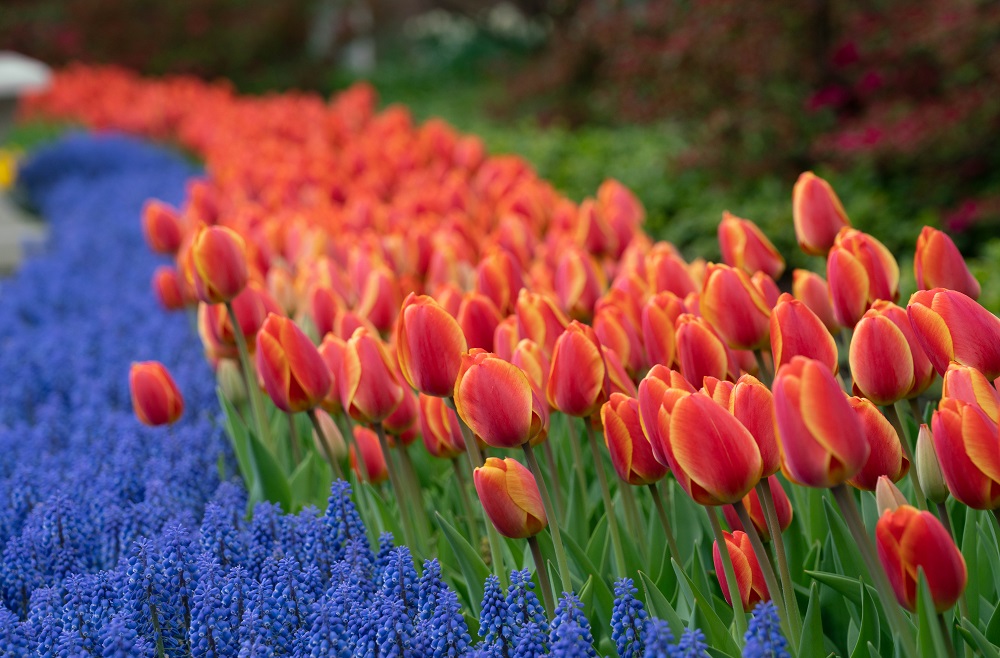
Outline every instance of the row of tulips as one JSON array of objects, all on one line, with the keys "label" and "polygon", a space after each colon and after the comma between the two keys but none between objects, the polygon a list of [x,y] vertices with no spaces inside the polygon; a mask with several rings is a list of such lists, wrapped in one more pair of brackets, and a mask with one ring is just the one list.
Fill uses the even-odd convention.
[{"label": "row of tulips", "polygon": [[[369,90],[353,89],[331,102],[294,96],[253,101],[206,89],[205,115],[225,122],[224,139],[207,139],[198,102],[168,116],[171,133],[205,157],[211,178],[193,183],[182,209],[151,201],[142,217],[150,247],[175,259],[154,278],[154,288],[167,308],[194,308],[207,357],[217,368],[229,433],[252,499],[269,498],[292,508],[318,499],[334,476],[363,480],[358,501],[371,528],[397,529],[418,555],[436,552],[475,612],[488,567],[504,583],[509,568],[532,564],[549,612],[561,591],[577,590],[591,614],[610,620],[612,578],[639,575],[652,613],[663,619],[697,618],[717,652],[734,656],[751,607],[773,600],[794,655],[938,655],[1000,652],[999,584],[988,574],[1000,572],[1000,440],[997,427],[1000,321],[974,301],[980,290],[948,236],[927,226],[918,241],[914,267],[918,289],[901,308],[897,260],[876,238],[853,227],[830,184],[808,172],[799,177],[792,198],[793,227],[804,252],[826,258],[826,276],[797,269],[790,294],[780,292],[784,260],[753,222],[726,214],[718,230],[723,263],[685,262],[676,248],[642,234],[642,204],[613,180],[579,205],[562,197],[515,157],[485,155],[481,143],[436,121],[415,127],[398,107],[375,114]],[[100,73],[75,72],[31,103],[32,111],[74,114],[71,100],[95,91]],[[140,417],[173,420],[179,395],[160,372],[132,390]],[[131,82],[121,84],[153,110],[182,94],[198,97],[196,84]],[[110,105],[100,124],[155,134],[163,114],[137,115],[135,105],[118,116]],[[706,580],[706,559],[712,559],[720,590]],[[468,498],[469,473],[486,518]],[[420,435],[427,451],[410,449]]]}]

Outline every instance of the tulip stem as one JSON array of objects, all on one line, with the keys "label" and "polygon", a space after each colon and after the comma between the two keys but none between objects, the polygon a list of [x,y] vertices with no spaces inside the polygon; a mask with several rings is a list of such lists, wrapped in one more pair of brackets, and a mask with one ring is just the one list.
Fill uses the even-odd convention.
[{"label": "tulip stem", "polygon": [[904,619],[887,578],[876,555],[872,542],[865,529],[853,495],[844,484],[838,484],[831,489],[835,499],[872,577],[881,602],[889,622],[902,645],[903,653],[911,658],[919,656],[911,630]]},{"label": "tulip stem", "polygon": [[555,613],[554,596],[545,561],[539,544],[537,540],[537,536],[528,536],[527,541],[529,545],[535,565],[543,600],[551,618]]},{"label": "tulip stem", "polygon": [[885,409],[886,416],[896,431],[901,445],[903,454],[910,464],[908,475],[914,490],[914,495],[920,509],[928,509],[927,501],[924,493],[920,485],[910,444],[909,437],[905,424],[896,407],[899,403],[898,401],[895,405],[887,405]]},{"label": "tulip stem", "polygon": [[[509,583],[504,563],[500,537],[498,532],[490,520],[486,517],[485,522],[493,570],[502,587],[506,588]],[[456,412],[466,449],[466,453],[468,457],[472,471],[484,464],[484,460],[476,439],[472,431],[458,413],[454,403],[454,398],[448,398],[448,404]]]},{"label": "tulip stem", "polygon": [[[937,513],[940,520],[945,529],[957,544],[959,539],[954,536],[953,529],[950,520],[946,504],[941,502],[936,504]],[[966,592],[964,591],[958,601],[959,610],[964,618],[969,618],[969,612]]]},{"label": "tulip stem", "polygon": [[[558,521],[555,516],[548,490],[542,477],[541,470],[530,442],[525,442],[522,446],[529,468],[537,481],[546,515],[548,519],[548,526],[552,537],[554,549],[562,583],[563,591],[572,591],[572,581],[568,561],[562,541]],[[531,537],[529,542],[535,538]]]},{"label": "tulip stem", "polygon": [[318,437],[327,459],[330,464],[335,479],[345,479],[339,464],[334,455],[327,436],[318,420],[315,409],[309,409],[307,414]]},{"label": "tulip stem", "polygon": [[635,541],[639,542],[639,548],[643,559],[647,558],[648,543],[643,532],[643,526],[640,521],[636,501],[631,489],[632,485],[620,479],[618,490],[625,512],[625,517],[629,534]]},{"label": "tulip stem", "polygon": [[729,550],[718,516],[717,510],[713,507],[705,506],[705,510],[708,516],[719,551],[730,600],[733,609],[735,622],[738,635],[741,639],[747,631],[746,611],[743,605],[743,599]]},{"label": "tulip stem", "polygon": [[289,441],[291,448],[294,465],[290,472],[295,470],[295,469],[302,461],[301,453],[294,415],[291,413],[286,412],[286,417],[288,421],[289,433]]},{"label": "tulip stem", "polygon": [[410,501],[416,509],[416,523],[418,534],[424,547],[428,549],[430,542],[430,530],[427,520],[426,507],[422,490],[416,470],[408,451],[408,447],[401,440],[397,442],[398,450],[403,466],[403,474],[411,494]]},{"label": "tulip stem", "polygon": [[457,457],[450,460],[452,465],[458,485],[460,499],[466,521],[470,542],[477,551],[481,549],[481,540],[477,530],[477,525],[470,499],[468,495],[468,484]]},{"label": "tulip stem", "polygon": [[[675,560],[680,564],[683,564],[683,559],[680,553],[677,542],[672,529],[665,506],[669,505],[668,492],[660,490],[655,482],[648,485],[662,526],[664,530],[671,556]],[[668,485],[664,484],[664,489],[668,489]],[[664,499],[667,499],[667,505],[664,504]]]},{"label": "tulip stem", "polygon": [[990,511],[995,521],[998,534],[1000,537],[1000,508],[996,508]]},{"label": "tulip stem", "polygon": [[773,374],[767,366],[766,360],[764,358],[762,349],[755,349],[753,352],[758,368],[761,382],[770,389],[773,379]]},{"label": "tulip stem", "polygon": [[789,639],[793,649],[797,654],[802,624],[793,582],[790,575],[786,551],[783,542],[782,531],[779,519],[777,515],[775,501],[768,478],[763,478],[757,486],[757,494],[765,513],[765,519],[772,541],[778,568],[791,633]]},{"label": "tulip stem", "polygon": [[595,468],[601,489],[608,522],[608,529],[611,539],[617,573],[618,577],[624,577],[627,573],[616,514],[612,502],[607,479],[604,469],[602,458],[592,426],[588,419],[583,418]]},{"label": "tulip stem", "polygon": [[274,448],[270,434],[270,428],[265,413],[260,387],[256,379],[254,367],[250,359],[247,344],[231,302],[225,302],[226,307],[232,327],[242,368],[241,368],[257,430],[257,434],[263,444],[273,452]]},{"label": "tulip stem", "polygon": [[405,491],[388,445],[382,422],[374,422],[371,427],[376,433],[386,464],[391,486],[395,496],[402,524],[405,542],[409,546],[422,552],[424,547],[418,547],[416,541],[416,534],[412,525],[412,520],[404,508],[407,499]]},{"label": "tulip stem", "polygon": [[919,428],[919,426],[924,423],[924,421],[920,412],[919,404],[916,398],[910,398],[908,401],[909,410],[917,424]]},{"label": "tulip stem", "polygon": [[545,453],[545,460],[549,468],[550,479],[556,511],[560,520],[564,519],[565,507],[562,497],[559,475],[554,453],[549,440],[545,440],[542,445]]},{"label": "tulip stem", "polygon": [[937,616],[947,653],[949,658],[957,658],[952,637],[952,633],[946,620],[945,621],[944,613],[938,613]]},{"label": "tulip stem", "polygon": [[585,473],[585,464],[579,442],[571,426],[571,418],[567,416],[567,422],[570,426],[570,430],[567,434],[570,443],[574,461],[574,471],[576,475],[581,497],[586,503],[588,488]]},{"label": "tulip stem", "polygon": [[733,504],[745,532],[756,556],[769,593],[778,611],[786,637],[791,637],[789,617],[781,590],[768,554],[744,503],[740,500]]}]

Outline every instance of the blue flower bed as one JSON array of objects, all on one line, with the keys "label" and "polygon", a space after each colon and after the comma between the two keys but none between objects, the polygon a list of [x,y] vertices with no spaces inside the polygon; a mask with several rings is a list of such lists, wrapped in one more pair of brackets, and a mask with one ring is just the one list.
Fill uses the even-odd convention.
[{"label": "blue flower bed", "polygon": [[[455,593],[444,583],[436,560],[425,561],[419,576],[408,549],[383,536],[377,552],[372,551],[345,482],[335,483],[325,512],[310,508],[289,516],[270,503],[257,504],[248,520],[245,493],[239,481],[222,481],[219,474],[235,472],[219,425],[213,378],[185,316],[162,313],[147,285],[157,261],[141,239],[140,207],[150,196],[178,204],[187,180],[199,172],[176,155],[127,138],[72,136],[36,154],[21,170],[20,181],[53,228],[49,246],[0,287],[0,482],[0,656],[173,656],[594,656],[592,633],[578,598],[566,593],[552,622],[547,621],[528,571],[514,572],[506,592],[492,575],[486,585],[476,645]],[[707,656],[699,631],[685,631],[676,642],[667,623],[648,618],[630,580],[618,584],[612,635],[621,656]],[[131,360],[159,359],[172,371],[186,399],[186,415],[170,430],[146,428],[133,417],[127,384]],[[785,656],[773,607],[761,606],[749,633],[748,656]]]}]

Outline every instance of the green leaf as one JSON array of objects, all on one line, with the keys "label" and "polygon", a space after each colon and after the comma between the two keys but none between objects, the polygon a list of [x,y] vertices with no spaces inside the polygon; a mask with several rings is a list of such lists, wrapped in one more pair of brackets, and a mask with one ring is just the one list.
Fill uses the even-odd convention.
[{"label": "green leaf", "polygon": [[[976,524],[983,550],[986,556],[989,566],[988,570],[993,579],[994,593],[1000,593],[1000,553],[998,553],[998,539],[993,529],[993,520],[990,518],[991,514],[983,514],[979,516],[983,522]],[[982,591],[984,583],[980,582],[979,586]]]},{"label": "green leaf", "polygon": [[965,560],[967,568],[967,585],[965,594],[968,605],[970,618],[975,624],[980,618],[979,604],[981,584],[987,575],[980,572],[979,549],[979,544],[977,532],[977,511],[971,508],[966,508],[965,518],[961,541],[961,551]]},{"label": "green leaf", "polygon": [[652,616],[667,622],[674,637],[679,639],[685,630],[684,624],[673,607],[649,576],[643,572],[638,571],[644,592],[647,608]]},{"label": "green leaf", "polygon": [[861,560],[856,543],[843,519],[827,498],[823,500],[824,508],[828,526],[827,530],[832,540],[839,563],[841,573],[854,574],[862,574],[867,572]]},{"label": "green leaf", "polygon": [[572,537],[564,535],[563,539],[564,545],[576,566],[578,571],[590,575],[597,609],[607,616],[601,620],[610,623],[610,615],[614,601],[614,595],[607,583],[590,559],[587,554]]},{"label": "green leaf", "polygon": [[288,480],[275,458],[257,437],[251,431],[250,438],[251,451],[259,480],[260,490],[264,497],[271,502],[279,503],[286,512],[292,512],[292,495]]},{"label": "green leaf", "polygon": [[703,618],[704,623],[701,628],[705,634],[708,644],[733,656],[738,656],[740,651],[728,628],[710,604],[710,600],[706,594],[698,589],[695,584],[676,561],[672,561],[674,568],[677,573],[679,582],[686,583],[692,592],[696,609]]},{"label": "green leaf", "polygon": [[799,645],[799,656],[805,657],[817,657],[826,655],[824,648],[820,598],[820,586],[814,582],[810,589],[809,602],[803,622],[802,632]]},{"label": "green leaf", "polygon": [[489,568],[478,553],[458,531],[439,513],[434,513],[444,536],[454,553],[469,590],[469,606],[476,617],[480,615],[480,608],[484,590],[484,582],[491,572]]},{"label": "green leaf", "polygon": [[958,630],[970,645],[976,647],[981,654],[986,658],[1000,658],[1000,647],[993,644],[981,633],[972,621],[966,618],[962,620]]},{"label": "green leaf", "polygon": [[233,449],[243,480],[248,492],[253,492],[256,476],[251,455],[249,441],[249,430],[239,413],[229,400],[224,395],[221,388],[217,388],[217,395],[225,416],[225,429]]},{"label": "green leaf", "polygon": [[880,622],[874,599],[862,581],[858,586],[859,596],[862,600],[861,615],[861,625],[859,629],[857,641],[851,653],[851,658],[862,658],[867,651],[868,646],[874,644],[877,650],[880,643]]},{"label": "green leaf", "polygon": [[985,636],[993,645],[1000,645],[1000,604],[994,610],[987,625]]},{"label": "green leaf", "polygon": [[921,656],[948,656],[946,641],[950,643],[950,638],[945,638],[940,627],[934,603],[922,567],[918,572],[917,608],[916,614],[917,630],[917,647]]}]

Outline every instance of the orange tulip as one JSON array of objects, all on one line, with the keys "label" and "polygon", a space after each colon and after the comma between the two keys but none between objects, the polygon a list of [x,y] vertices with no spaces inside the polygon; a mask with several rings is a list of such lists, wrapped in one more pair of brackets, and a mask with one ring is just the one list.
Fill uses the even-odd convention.
[{"label": "orange tulip", "polygon": [[[501,321],[496,327],[493,337],[493,351],[501,358],[505,360],[511,360],[517,345],[520,340],[518,329],[517,316],[511,315]],[[547,356],[550,352],[545,352]]]},{"label": "orange tulip", "polygon": [[494,303],[487,296],[474,292],[469,292],[462,299],[456,318],[465,338],[468,348],[480,348],[488,350],[493,349],[495,334],[503,318]]},{"label": "orange tulip", "polygon": [[785,293],[780,296],[770,318],[770,335],[771,351],[775,367],[779,368],[798,356],[814,359],[824,363],[835,374],[839,369],[837,344],[821,320],[810,308],[807,304]]},{"label": "orange tulip", "polygon": [[196,235],[190,249],[192,283],[199,300],[212,304],[230,301],[246,286],[249,277],[246,253],[246,243],[234,230],[220,226],[202,227]]},{"label": "orange tulip", "polygon": [[538,391],[545,391],[550,369],[550,362],[548,358],[539,346],[528,338],[519,341],[510,358],[510,362],[517,366],[527,375],[533,386]]},{"label": "orange tulip", "polygon": [[968,296],[956,291],[937,288],[929,291],[918,291],[912,295],[907,306],[907,311],[915,336],[938,373],[943,375],[951,361],[977,368],[989,379],[1000,377],[1000,320]]},{"label": "orange tulip", "polygon": [[573,247],[564,251],[559,259],[554,278],[554,288],[561,307],[571,318],[586,319],[591,317],[596,302],[607,286],[604,276],[590,254],[582,249]]},{"label": "orange tulip", "polygon": [[478,348],[464,354],[454,390],[455,405],[458,414],[474,433],[488,445],[499,448],[512,448],[520,446],[534,437],[543,429],[545,419],[534,402],[531,384],[527,376],[520,368]]},{"label": "orange tulip", "polygon": [[903,334],[906,339],[913,364],[914,382],[905,397],[909,399],[916,397],[925,391],[933,381],[936,375],[934,368],[914,332],[906,310],[891,302],[883,300],[879,300],[872,304],[871,310],[891,320]]},{"label": "orange tulip", "polygon": [[[661,413],[670,414],[679,400],[695,392],[687,380],[677,372],[661,365],[655,365],[640,383],[638,389],[640,424],[651,446],[654,456],[658,462],[665,466],[669,466],[665,446],[670,440],[668,423],[661,426],[659,420]],[[661,432],[665,432],[668,436],[661,436]]]},{"label": "orange tulip", "polygon": [[400,437],[405,446],[417,438],[416,433],[411,431],[416,425],[419,414],[417,396],[412,390],[404,389],[401,402],[391,414],[384,419],[383,424],[386,433],[396,437]]},{"label": "orange tulip", "polygon": [[[732,533],[724,532],[723,536],[733,565],[743,610],[752,610],[758,603],[771,600],[759,562],[753,550],[748,536],[739,529]],[[724,571],[720,548],[717,541],[713,543],[713,561],[720,586],[727,603],[732,604],[732,598]]]},{"label": "orange tulip", "polygon": [[176,269],[170,266],[159,266],[153,274],[152,283],[153,291],[162,307],[166,310],[179,310],[185,308],[187,303],[180,277]]},{"label": "orange tulip", "polygon": [[610,384],[608,372],[601,345],[592,328],[574,320],[568,326],[556,342],[553,350],[546,394],[549,404],[554,408],[570,416],[587,417],[593,415],[608,398]]},{"label": "orange tulip", "polygon": [[894,510],[886,510],[877,523],[875,533],[878,556],[899,603],[908,610],[915,611],[917,606],[918,574],[922,572],[936,609],[940,614],[952,607],[962,595],[967,583],[967,570],[963,556],[942,523],[932,514],[907,505],[902,505]]},{"label": "orange tulip", "polygon": [[762,296],[768,309],[772,309],[776,305],[781,292],[773,278],[762,271],[758,271],[753,274],[750,280],[754,286]]},{"label": "orange tulip", "polygon": [[273,264],[268,270],[265,278],[266,288],[272,297],[278,304],[285,315],[292,316],[296,311],[298,302],[294,286],[294,278],[288,266],[283,264]]},{"label": "orange tulip", "polygon": [[475,469],[473,477],[478,496],[488,517],[500,533],[509,538],[518,539],[534,536],[543,530],[548,524],[537,483],[530,471],[514,459],[489,457],[484,465]]},{"label": "orange tulip", "polygon": [[869,456],[861,470],[847,482],[853,486],[863,490],[874,491],[880,476],[886,476],[893,482],[898,482],[907,474],[911,465],[909,460],[904,454],[898,435],[892,425],[872,402],[862,398],[852,397],[848,399],[851,406],[861,423],[863,434],[870,448]]},{"label": "orange tulip", "polygon": [[402,375],[412,387],[422,393],[440,397],[450,397],[453,392],[463,353],[468,350],[465,336],[458,322],[430,297],[411,293],[404,302],[396,328],[396,343],[398,347],[398,361]]},{"label": "orange tulip", "polygon": [[390,360],[383,342],[363,327],[358,327],[347,342],[343,353],[338,382],[342,407],[355,420],[366,423],[381,422],[394,412],[403,399],[404,389],[400,384],[395,373],[396,369]]},{"label": "orange tulip", "polygon": [[[790,525],[793,519],[793,507],[778,478],[773,475],[768,478],[771,493],[774,500],[775,510],[781,532],[785,531]],[[756,488],[754,488],[742,500],[754,527],[764,541],[771,541],[771,536],[767,524],[764,511]],[[743,526],[735,509],[732,505],[725,505],[722,510],[728,524],[733,531],[744,531]]]},{"label": "orange tulip", "polygon": [[374,268],[370,271],[360,292],[358,302],[355,309],[358,314],[369,321],[379,332],[384,333],[390,331],[400,308],[400,286],[398,277],[387,267],[382,266]]},{"label": "orange tulip", "polygon": [[770,277],[779,278],[784,270],[785,260],[774,246],[754,222],[736,216],[724,210],[722,220],[718,227],[718,239],[723,260],[727,265],[741,270],[750,275],[762,270]]},{"label": "orange tulip", "polygon": [[730,398],[735,385],[733,382],[719,380],[713,377],[705,377],[703,381],[703,385],[700,391],[712,399],[724,409],[729,410],[730,406]]},{"label": "orange tulip", "polygon": [[961,254],[949,236],[940,230],[925,225],[918,237],[914,262],[914,273],[918,289],[945,288],[958,291],[976,300],[981,292],[980,284],[970,272]]},{"label": "orange tulip", "polygon": [[653,483],[661,479],[668,471],[667,467],[656,460],[648,439],[642,430],[639,414],[639,404],[637,399],[628,397],[619,393],[613,393],[608,401],[601,407],[601,418],[604,429],[605,443],[609,450],[612,462],[620,478],[629,484],[639,486]]},{"label": "orange tulip", "polygon": [[732,353],[710,325],[703,319],[690,314],[683,314],[678,317],[675,329],[676,335],[677,359],[680,366],[680,371],[691,384],[700,384],[706,376],[722,379],[735,378],[738,369]]},{"label": "orange tulip", "polygon": [[850,226],[850,222],[839,199],[829,183],[811,172],[804,172],[798,179],[793,190],[793,219],[796,236],[800,247],[806,254],[824,256],[832,245],[839,231],[844,227]]},{"label": "orange tulip", "polygon": [[867,398],[880,405],[890,405],[907,396],[914,385],[914,360],[904,333],[888,318],[872,308],[857,324],[851,340],[849,356],[854,392]]},{"label": "orange tulip", "polygon": [[792,288],[794,297],[804,303],[814,312],[831,334],[837,333],[841,328],[834,313],[828,285],[824,278],[809,270],[795,269],[793,273],[793,281]]},{"label": "orange tulip", "polygon": [[998,427],[978,405],[952,398],[943,398],[932,416],[932,433],[935,450],[944,477],[950,491],[957,500],[974,509],[991,510],[1000,507],[1000,451],[997,438]]},{"label": "orange tulip", "polygon": [[508,251],[502,248],[494,248],[481,259],[477,268],[476,281],[476,291],[490,299],[493,303],[501,316],[505,316],[512,311],[519,292],[524,286],[520,267]]},{"label": "orange tulip", "polygon": [[660,440],[667,439],[663,444],[664,454],[675,477],[686,493],[696,502],[703,505],[722,505],[738,502],[759,482],[762,474],[762,462],[760,452],[752,435],[738,420],[703,393],[694,393],[678,400],[668,414],[661,409],[658,420]]},{"label": "orange tulip", "polygon": [[256,364],[259,376],[268,394],[279,409],[291,413],[314,409],[329,393],[331,386],[330,374],[316,347],[294,322],[271,312],[256,335]]},{"label": "orange tulip", "polygon": [[876,300],[896,301],[899,295],[899,268],[891,252],[880,242],[871,236],[854,229],[844,228],[837,236],[833,247],[828,254],[827,275],[835,317],[840,324],[852,328]]},{"label": "orange tulip", "polygon": [[[374,431],[360,425],[355,425],[353,429],[354,442],[349,449],[349,455],[352,468],[359,478],[365,480],[374,485],[380,484],[388,479],[388,469],[385,456],[381,448],[378,437]],[[360,452],[360,465],[358,458]]]},{"label": "orange tulip", "polygon": [[944,376],[942,388],[942,398],[951,398],[973,404],[981,408],[994,423],[1000,422],[1000,394],[983,374],[976,369],[953,362],[949,366]]},{"label": "orange tulip", "polygon": [[639,335],[638,329],[622,309],[612,305],[601,305],[595,313],[593,324],[594,331],[600,343],[604,346],[614,351],[619,357],[630,376],[634,376],[646,368],[646,358],[642,341]]},{"label": "orange tulip", "polygon": [[454,410],[450,408],[442,398],[420,394],[419,399],[420,423],[421,433],[425,447],[432,456],[444,459],[452,459],[465,452],[465,445],[458,418]]},{"label": "orange tulip", "polygon": [[327,367],[332,383],[330,391],[321,403],[322,408],[331,415],[340,413],[342,409],[339,388],[339,380],[344,353],[346,349],[346,341],[332,333],[326,335],[318,349],[320,355]]},{"label": "orange tulip", "polygon": [[752,375],[744,374],[737,381],[730,394],[727,407],[730,413],[746,427],[756,442],[761,455],[763,477],[767,477],[777,472],[780,467],[780,450],[778,444],[773,412],[773,397],[771,391]]},{"label": "orange tulip", "polygon": [[673,293],[682,298],[693,292],[697,292],[700,286],[693,278],[686,264],[673,246],[668,243],[657,243],[646,257],[645,264],[651,290],[654,294],[659,292],[668,291]]},{"label": "orange tulip", "polygon": [[828,367],[818,361],[796,356],[792,361],[779,369],[773,385],[775,420],[781,450],[782,468],[788,478],[805,486],[828,488],[841,484],[859,473],[867,461],[870,451],[861,423]]},{"label": "orange tulip", "polygon": [[163,254],[175,254],[180,247],[183,240],[184,231],[176,209],[169,205],[155,199],[151,199],[145,203],[142,213],[142,225],[143,233],[147,243],[153,252]]},{"label": "orange tulip", "polygon": [[641,315],[641,325],[644,343],[649,361],[652,365],[659,364],[670,366],[676,361],[676,346],[675,325],[676,319],[685,311],[682,300],[671,292],[662,292],[651,297],[643,307]]},{"label": "orange tulip", "polygon": [[174,380],[164,365],[155,361],[132,363],[129,376],[129,383],[133,409],[138,419],[145,425],[156,426],[175,423],[185,410],[183,398]]},{"label": "orange tulip", "polygon": [[530,292],[523,288],[518,297],[516,305],[517,325],[518,334],[520,338],[529,338],[542,347],[551,356],[556,341],[567,327],[569,321],[565,314],[560,310],[552,298],[543,294]]},{"label": "orange tulip", "polygon": [[333,332],[339,336],[344,337],[339,331],[335,331],[335,321],[344,311],[345,307],[343,299],[332,287],[323,285],[316,285],[308,292],[308,312],[319,335],[324,336],[328,333]]},{"label": "orange tulip", "polygon": [[770,307],[746,273],[725,265],[710,264],[707,269],[706,280],[700,296],[700,313],[732,349],[759,349],[768,341]]}]

